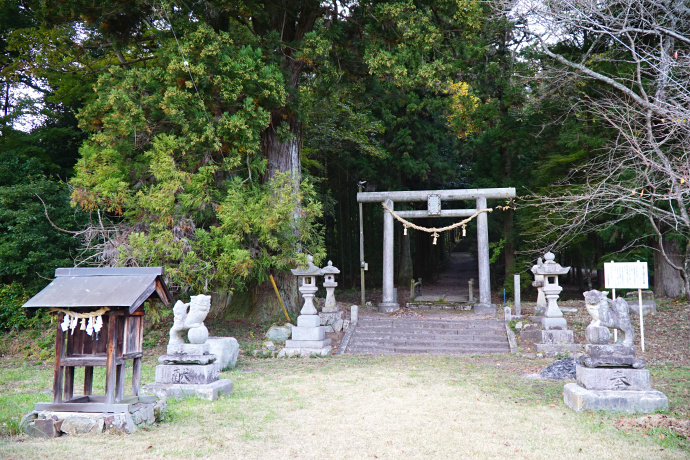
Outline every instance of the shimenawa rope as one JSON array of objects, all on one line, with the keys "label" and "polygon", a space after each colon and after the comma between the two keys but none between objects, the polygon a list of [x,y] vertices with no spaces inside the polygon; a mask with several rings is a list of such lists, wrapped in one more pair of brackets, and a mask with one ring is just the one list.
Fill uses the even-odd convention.
[{"label": "shimenawa rope", "polygon": [[402,223],[404,227],[404,234],[407,235],[407,228],[412,228],[424,232],[431,233],[434,239],[433,244],[435,245],[440,232],[451,230],[458,227],[462,227],[463,237],[466,236],[466,225],[473,219],[482,213],[492,212],[494,210],[490,208],[479,210],[471,216],[459,222],[442,228],[428,228],[419,226],[412,223],[399,216],[387,206],[385,202],[382,202],[384,209],[390,213],[394,218]]}]

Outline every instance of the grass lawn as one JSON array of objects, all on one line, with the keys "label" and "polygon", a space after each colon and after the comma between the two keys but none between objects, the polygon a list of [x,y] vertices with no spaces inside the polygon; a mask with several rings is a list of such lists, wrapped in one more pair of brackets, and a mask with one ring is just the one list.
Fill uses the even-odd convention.
[{"label": "grass lawn", "polygon": [[[634,428],[638,417],[596,413],[575,413],[562,403],[563,382],[534,380],[521,377],[547,366],[554,360],[505,355],[453,357],[409,356],[373,357],[348,355],[309,359],[270,359],[242,358],[236,368],[221,375],[235,383],[234,393],[213,402],[191,399],[169,401],[167,421],[131,435],[106,435],[36,439],[20,434],[8,434],[8,424],[17,423],[15,417],[31,410],[35,402],[51,400],[52,366],[6,360],[0,361],[0,423],[5,423],[5,435],[0,440],[0,458],[154,458],[331,459],[467,458],[566,459],[669,459],[690,458],[689,440],[666,428]],[[678,407],[688,407],[687,383],[690,368],[673,366],[651,366],[653,386],[665,392],[671,401],[670,417]],[[152,382],[155,357],[148,352],[142,382]]]}]

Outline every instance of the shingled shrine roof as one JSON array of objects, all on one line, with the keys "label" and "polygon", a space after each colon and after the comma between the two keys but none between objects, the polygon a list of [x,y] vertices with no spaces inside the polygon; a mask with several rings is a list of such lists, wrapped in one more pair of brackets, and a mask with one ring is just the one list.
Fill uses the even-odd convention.
[{"label": "shingled shrine roof", "polygon": [[122,268],[104,267],[102,268],[58,268],[55,272],[55,279],[41,291],[22,306],[26,308],[48,308],[52,307],[65,308],[112,307],[128,308],[129,313],[133,313],[147,300],[156,294],[166,306],[173,299],[162,278],[163,272],[163,267],[144,267]]}]

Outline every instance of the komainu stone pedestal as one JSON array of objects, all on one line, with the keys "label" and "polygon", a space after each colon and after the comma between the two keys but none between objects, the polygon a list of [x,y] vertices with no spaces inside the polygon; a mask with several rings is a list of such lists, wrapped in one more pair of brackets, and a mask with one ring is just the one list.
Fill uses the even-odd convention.
[{"label": "komainu stone pedestal", "polygon": [[600,410],[633,413],[645,413],[668,409],[668,399],[663,393],[651,388],[649,371],[645,369],[619,368],[588,368],[577,364],[576,369],[577,383],[566,384],[564,388],[564,402],[572,409],[576,411],[588,410],[595,411]]},{"label": "komainu stone pedestal", "polygon": [[[166,355],[159,357],[159,364],[155,371],[155,382],[142,387],[142,393],[155,395],[160,398],[195,396],[209,400],[215,400],[222,394],[231,394],[233,386],[231,380],[219,379],[221,367],[227,365],[227,361],[219,365],[217,355],[210,353],[211,346],[208,342],[208,331],[203,322],[210,308],[210,295],[192,296],[190,304],[185,304],[179,301],[173,306],[174,320]],[[215,340],[214,347],[223,351],[226,345],[224,340]],[[183,341],[182,333],[187,330],[190,344]]]},{"label": "komainu stone pedestal", "polygon": [[169,345],[168,350],[178,352],[159,357],[160,364],[155,367],[155,382],[142,387],[142,393],[155,395],[161,398],[195,396],[209,400],[215,400],[222,394],[231,394],[233,386],[232,381],[225,379],[219,379],[220,371],[220,366],[215,355],[208,353],[209,347],[207,343],[201,345],[189,344],[176,345],[173,350]]},{"label": "komainu stone pedestal", "polygon": [[[651,388],[650,373],[644,367],[644,360],[636,357],[633,338],[634,332],[630,321],[628,304],[621,298],[611,301],[607,299],[608,292],[593,290],[584,293],[587,310],[592,317],[592,321],[585,331],[585,337],[588,343],[585,348],[585,354],[579,358],[580,362],[576,367],[576,382],[564,386],[564,402],[574,411],[589,410],[599,410],[632,413],[647,413],[668,408],[668,399],[664,394]],[[609,327],[615,327],[625,334],[624,338],[619,337],[619,343],[611,344]]]}]

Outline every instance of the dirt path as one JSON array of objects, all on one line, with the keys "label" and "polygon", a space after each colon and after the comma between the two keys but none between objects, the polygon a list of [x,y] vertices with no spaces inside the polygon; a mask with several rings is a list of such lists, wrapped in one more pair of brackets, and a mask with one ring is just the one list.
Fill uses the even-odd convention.
[{"label": "dirt path", "polygon": [[422,290],[422,295],[429,295],[437,296],[446,295],[460,295],[467,296],[468,290],[468,283],[470,279],[474,279],[474,283],[475,295],[478,295],[478,267],[476,258],[465,252],[452,252],[444,269],[434,283],[425,283],[423,279]]}]

